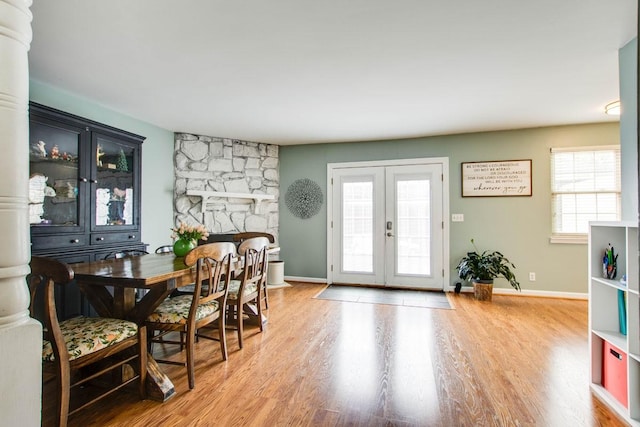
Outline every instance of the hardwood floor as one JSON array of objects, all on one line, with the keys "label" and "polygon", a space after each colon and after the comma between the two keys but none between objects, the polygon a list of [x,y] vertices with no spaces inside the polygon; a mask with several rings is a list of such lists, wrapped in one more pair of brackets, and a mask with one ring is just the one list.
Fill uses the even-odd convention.
[{"label": "hardwood floor", "polygon": [[[454,310],[379,305],[312,299],[325,285],[293,283],[293,287],[274,290],[270,293],[269,323],[261,335],[256,326],[245,329],[244,349],[239,350],[235,333],[228,333],[229,360],[222,362],[218,343],[202,339],[196,346],[196,388],[189,392],[185,367],[161,365],[176,385],[177,395],[165,403],[138,400],[135,394],[123,393],[74,415],[70,420],[69,426],[344,426],[619,426],[626,425],[590,394],[588,383],[587,302],[581,301],[494,295],[492,303],[478,302],[466,294],[449,294]],[[46,406],[42,425],[49,425],[51,410]]]}]

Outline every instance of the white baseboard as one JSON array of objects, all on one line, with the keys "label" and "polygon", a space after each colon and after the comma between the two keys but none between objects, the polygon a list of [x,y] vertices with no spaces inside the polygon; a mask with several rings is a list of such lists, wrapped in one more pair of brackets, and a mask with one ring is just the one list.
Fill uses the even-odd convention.
[{"label": "white baseboard", "polygon": [[517,295],[526,296],[543,297],[556,298],[571,299],[588,300],[588,293],[561,292],[555,291],[549,291],[527,290],[517,291],[513,289],[498,288],[496,293],[496,288],[494,288],[494,293],[501,294],[519,296]]},{"label": "white baseboard", "polygon": [[269,290],[273,290],[282,288],[291,287],[291,285],[286,282],[281,282],[283,283],[275,284],[267,284],[267,289]]},{"label": "white baseboard", "polygon": [[[588,293],[561,292],[557,291],[525,290],[517,291],[515,289],[499,288],[493,287],[493,293],[499,295],[525,296],[536,297],[558,298],[565,299],[588,300]],[[285,280],[297,281],[311,283],[327,283],[327,278],[317,278],[298,276],[285,276]],[[460,292],[473,292],[473,288],[469,286],[463,286]],[[445,291],[450,292],[454,292],[455,286],[449,286]]]},{"label": "white baseboard", "polygon": [[[581,293],[565,292],[551,291],[529,290],[518,291],[514,289],[502,288],[493,287],[493,294],[501,295],[520,296],[540,297],[555,298],[567,299],[588,300],[588,293]],[[473,288],[468,286],[462,287],[461,292],[469,293],[473,292]],[[449,287],[448,291],[453,292],[455,287]]]},{"label": "white baseboard", "polygon": [[312,283],[327,283],[327,279],[325,278],[316,278],[297,276],[285,276],[285,281],[289,280],[292,281],[296,281]]}]

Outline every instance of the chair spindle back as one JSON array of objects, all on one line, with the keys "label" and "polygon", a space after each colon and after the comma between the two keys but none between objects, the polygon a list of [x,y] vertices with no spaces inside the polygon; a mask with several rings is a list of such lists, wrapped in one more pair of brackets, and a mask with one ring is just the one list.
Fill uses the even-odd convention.
[{"label": "chair spindle back", "polygon": [[[213,300],[217,300],[221,307],[225,307],[232,268],[232,260],[237,252],[234,244],[230,242],[216,242],[198,246],[185,255],[184,262],[187,266],[196,266],[196,275],[194,295],[189,317],[194,323],[196,318],[195,313],[199,304],[203,304]],[[209,286],[202,286],[206,283]]]}]

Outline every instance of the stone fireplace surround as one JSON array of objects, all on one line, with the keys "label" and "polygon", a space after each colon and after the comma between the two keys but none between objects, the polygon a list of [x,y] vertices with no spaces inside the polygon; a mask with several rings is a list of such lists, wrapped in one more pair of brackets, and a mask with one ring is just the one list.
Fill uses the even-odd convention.
[{"label": "stone fireplace surround", "polygon": [[[279,210],[278,206],[279,192],[279,170],[278,145],[273,145],[232,139],[180,133],[176,133],[174,153],[174,215],[176,223],[180,221],[190,224],[204,224],[210,233],[231,233],[247,231],[267,232],[273,234],[278,242]],[[206,191],[242,194],[264,194],[273,196],[273,199],[260,201],[248,198],[210,197],[203,207],[203,197],[186,194],[191,191]]]}]

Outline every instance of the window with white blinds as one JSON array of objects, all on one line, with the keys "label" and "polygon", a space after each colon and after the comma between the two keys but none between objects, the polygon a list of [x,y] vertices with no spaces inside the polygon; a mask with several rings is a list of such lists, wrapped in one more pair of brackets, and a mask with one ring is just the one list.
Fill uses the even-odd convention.
[{"label": "window with white blinds", "polygon": [[589,221],[615,221],[620,219],[621,209],[620,146],[598,146],[591,147],[551,148],[551,155],[552,231],[552,242],[586,242]]}]

